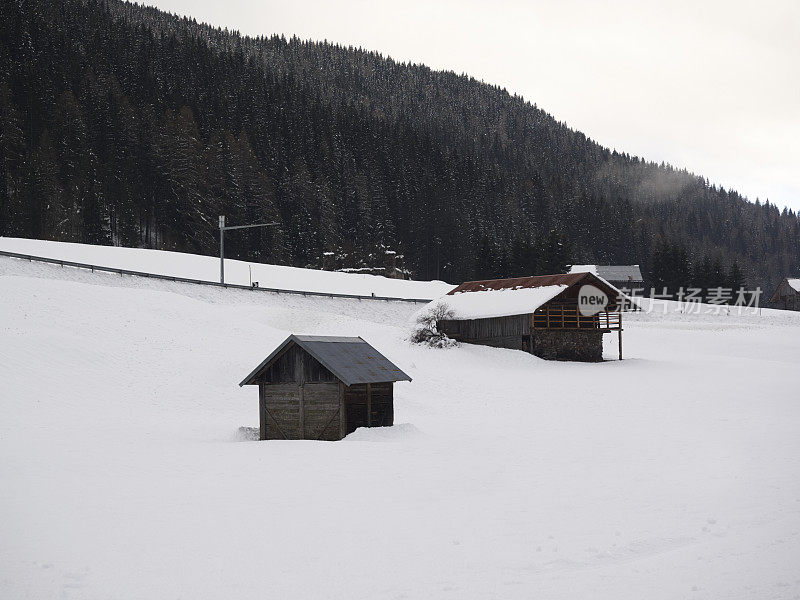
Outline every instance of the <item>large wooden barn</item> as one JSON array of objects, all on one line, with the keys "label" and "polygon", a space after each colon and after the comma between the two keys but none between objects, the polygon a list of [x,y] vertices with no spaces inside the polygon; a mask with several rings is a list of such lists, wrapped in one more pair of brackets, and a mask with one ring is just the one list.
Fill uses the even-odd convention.
[{"label": "large wooden barn", "polygon": [[393,384],[397,381],[411,381],[410,377],[360,337],[303,336],[291,335],[243,380],[240,385],[259,385],[260,439],[288,439],[339,440],[360,427],[392,426],[394,417]]},{"label": "large wooden barn", "polygon": [[800,311],[800,279],[785,278],[780,284],[771,298],[770,303],[772,307],[785,310],[791,310]]},{"label": "large wooden barn", "polygon": [[[461,342],[524,350],[545,359],[597,362],[603,360],[602,335],[616,330],[619,336],[619,358],[622,358],[622,320],[619,291],[591,272],[468,282],[460,285],[439,300],[453,311],[453,317],[436,322],[438,330]],[[587,316],[579,307],[579,294],[593,288],[606,295],[607,301],[596,313]]]}]

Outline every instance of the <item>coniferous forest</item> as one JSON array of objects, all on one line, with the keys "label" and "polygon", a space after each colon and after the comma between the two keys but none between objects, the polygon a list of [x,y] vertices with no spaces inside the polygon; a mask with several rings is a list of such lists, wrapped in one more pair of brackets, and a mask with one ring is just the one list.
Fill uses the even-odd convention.
[{"label": "coniferous forest", "polygon": [[277,227],[240,231],[225,241],[229,257],[300,266],[321,266],[323,252],[334,252],[352,267],[373,265],[387,248],[401,253],[416,278],[438,277],[453,282],[477,278],[560,272],[567,263],[638,263],[654,283],[690,282],[703,287],[739,283],[772,289],[783,276],[800,273],[800,221],[797,214],[766,202],[750,202],[689,172],[606,149],[520,97],[467,76],[394,61],[375,52],[278,36],[250,38],[119,0],[0,0],[0,235],[154,248],[209,254],[218,252],[217,215],[225,214],[229,224],[277,221]]}]

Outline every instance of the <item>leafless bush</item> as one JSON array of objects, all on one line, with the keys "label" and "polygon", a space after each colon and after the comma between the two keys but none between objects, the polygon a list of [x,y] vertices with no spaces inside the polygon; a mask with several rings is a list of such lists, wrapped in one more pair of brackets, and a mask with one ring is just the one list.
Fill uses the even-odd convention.
[{"label": "leafless bush", "polygon": [[455,313],[443,302],[439,302],[418,316],[410,338],[413,343],[424,344],[434,348],[449,348],[457,345],[456,341],[450,338],[445,334],[438,331],[437,326],[438,321],[443,320],[452,319]]}]

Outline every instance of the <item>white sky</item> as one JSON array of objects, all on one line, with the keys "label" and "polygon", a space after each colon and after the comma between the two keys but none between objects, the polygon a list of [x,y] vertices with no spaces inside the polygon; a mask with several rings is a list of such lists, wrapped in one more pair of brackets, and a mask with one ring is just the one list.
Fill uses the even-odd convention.
[{"label": "white sky", "polygon": [[250,35],[280,33],[376,50],[395,59],[468,74],[514,92],[606,146],[659,162],[664,161],[706,177],[713,183],[738,190],[754,201],[756,197],[800,211],[800,0],[762,1],[645,2],[483,0],[386,2],[303,0],[145,0],[146,4]]}]

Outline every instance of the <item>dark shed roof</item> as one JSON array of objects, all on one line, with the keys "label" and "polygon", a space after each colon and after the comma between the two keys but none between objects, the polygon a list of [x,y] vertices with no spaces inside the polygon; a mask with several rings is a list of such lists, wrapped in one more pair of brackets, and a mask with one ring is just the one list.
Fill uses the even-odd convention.
[{"label": "dark shed roof", "polygon": [[586,272],[546,275],[501,279],[468,282],[462,283],[447,294],[451,295],[463,292],[474,292],[491,290],[532,288],[548,286],[564,285],[568,288],[581,283],[591,283],[604,291],[611,296],[617,296],[618,290],[593,274]]},{"label": "dark shed roof", "polygon": [[275,360],[289,344],[296,344],[317,360],[336,377],[348,386],[355,384],[392,382],[404,380],[411,381],[410,377],[360,337],[313,336],[291,335],[279,346],[239,384],[240,386],[257,383],[253,380]]},{"label": "dark shed roof", "polygon": [[629,281],[642,283],[643,279],[639,265],[597,265],[597,274],[608,281],[619,282],[625,282]]}]

